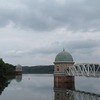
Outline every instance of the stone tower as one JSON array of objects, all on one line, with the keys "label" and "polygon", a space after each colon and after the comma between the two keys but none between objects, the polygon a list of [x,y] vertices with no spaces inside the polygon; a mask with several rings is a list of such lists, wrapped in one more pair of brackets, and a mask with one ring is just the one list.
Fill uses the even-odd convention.
[{"label": "stone tower", "polygon": [[69,67],[73,66],[74,64],[73,58],[72,58],[71,54],[67,52],[64,50],[62,52],[58,53],[56,57],[55,56],[54,67],[54,88],[56,88],[63,87],[63,86],[69,89],[73,89],[72,88],[74,89],[74,77],[72,76],[67,76],[65,75],[65,71],[63,71]]},{"label": "stone tower", "polygon": [[58,53],[56,57],[55,56],[54,67],[54,86],[55,100],[63,100],[61,99],[66,100],[70,100],[68,95],[67,97],[65,94],[66,94],[66,90],[71,90],[75,89],[74,81],[74,77],[72,76],[66,76],[64,70],[68,68],[69,67],[73,66],[74,62],[72,57],[70,53],[69,53],[64,50],[62,52]]},{"label": "stone tower", "polygon": [[16,64],[16,74],[22,74],[22,66],[18,64],[17,66]]}]

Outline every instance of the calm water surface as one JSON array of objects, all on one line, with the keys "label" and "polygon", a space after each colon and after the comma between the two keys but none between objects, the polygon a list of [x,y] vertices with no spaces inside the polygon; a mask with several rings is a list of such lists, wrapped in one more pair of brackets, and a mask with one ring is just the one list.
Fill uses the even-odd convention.
[{"label": "calm water surface", "polygon": [[[77,92],[74,92],[74,94],[73,99],[70,98],[71,96],[68,97],[67,93],[64,88],[62,89],[56,89],[55,91],[54,86],[54,79],[52,74],[23,74],[21,78],[21,76],[16,76],[16,78],[17,79],[9,80],[10,83],[4,88],[4,91],[3,89],[0,96],[0,100],[62,100],[60,99],[65,100],[80,100],[80,97],[75,98],[75,94],[76,96]],[[99,94],[100,94],[100,78],[93,78],[79,77],[75,77],[75,90],[78,90],[92,93]],[[100,100],[100,97],[96,97],[99,98],[96,100],[99,100]],[[93,98],[93,100],[95,100],[97,99]],[[77,93],[81,94],[83,93],[79,93],[79,92]],[[82,100],[86,100],[88,99],[84,99]],[[87,95],[82,95],[85,96]],[[91,94],[90,95],[91,97]]]}]

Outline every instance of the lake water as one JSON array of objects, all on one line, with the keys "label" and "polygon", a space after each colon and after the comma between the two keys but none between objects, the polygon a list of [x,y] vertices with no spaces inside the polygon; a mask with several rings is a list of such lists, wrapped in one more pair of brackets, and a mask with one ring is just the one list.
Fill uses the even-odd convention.
[{"label": "lake water", "polygon": [[[74,96],[69,95],[67,90],[63,88],[57,89],[54,88],[54,78],[52,74],[24,74],[21,76],[16,76],[16,79],[10,80],[8,86],[5,86],[5,88],[1,90],[1,86],[0,89],[1,91],[0,100],[96,100],[100,100],[100,95],[99,97],[100,91],[100,78],[95,78],[79,77],[75,77],[75,90],[71,90],[70,93]],[[87,95],[87,99],[86,98]],[[77,90],[79,91],[76,91]],[[82,98],[84,99],[81,99]]]}]

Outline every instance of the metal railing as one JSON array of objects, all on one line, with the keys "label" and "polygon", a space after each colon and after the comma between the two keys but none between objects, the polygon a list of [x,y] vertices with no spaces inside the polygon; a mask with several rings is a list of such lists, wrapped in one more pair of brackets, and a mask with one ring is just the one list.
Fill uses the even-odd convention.
[{"label": "metal railing", "polygon": [[94,77],[100,77],[100,64],[95,64],[87,63],[83,63],[81,64],[76,64],[73,66],[66,68],[65,71],[64,71],[66,76],[81,76]]},{"label": "metal railing", "polygon": [[98,94],[87,92],[81,91],[71,90],[67,90],[66,88],[66,96],[67,96],[71,99],[69,100],[73,100],[74,97],[74,100],[100,100],[100,95]]}]

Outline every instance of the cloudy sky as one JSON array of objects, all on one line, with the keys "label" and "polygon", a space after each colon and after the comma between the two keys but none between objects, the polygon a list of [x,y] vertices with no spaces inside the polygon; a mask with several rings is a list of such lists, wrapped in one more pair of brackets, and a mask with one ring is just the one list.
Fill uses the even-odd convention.
[{"label": "cloudy sky", "polygon": [[60,52],[64,49],[65,47],[66,51],[70,52],[74,59],[75,63],[83,63],[85,62],[100,63],[100,0],[0,0],[0,56],[5,62],[10,63],[16,65],[16,64],[27,65],[44,65],[53,64],[56,54]]}]

